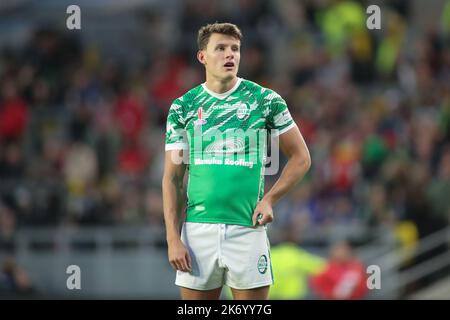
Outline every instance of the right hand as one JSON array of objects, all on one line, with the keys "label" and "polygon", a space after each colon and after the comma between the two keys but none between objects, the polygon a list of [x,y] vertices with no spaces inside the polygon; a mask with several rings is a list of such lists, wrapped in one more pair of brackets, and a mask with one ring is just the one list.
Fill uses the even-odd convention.
[{"label": "right hand", "polygon": [[175,270],[179,270],[185,272],[191,272],[192,270],[191,259],[187,249],[184,245],[181,240],[178,240],[168,244],[168,255],[169,261],[172,266]]}]

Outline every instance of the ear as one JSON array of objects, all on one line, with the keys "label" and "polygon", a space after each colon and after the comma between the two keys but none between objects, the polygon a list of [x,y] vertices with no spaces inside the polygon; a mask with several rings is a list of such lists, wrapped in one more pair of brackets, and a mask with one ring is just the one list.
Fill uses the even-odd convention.
[{"label": "ear", "polygon": [[199,50],[197,53],[197,57],[198,61],[204,65],[206,65],[205,54],[206,53],[202,50]]}]

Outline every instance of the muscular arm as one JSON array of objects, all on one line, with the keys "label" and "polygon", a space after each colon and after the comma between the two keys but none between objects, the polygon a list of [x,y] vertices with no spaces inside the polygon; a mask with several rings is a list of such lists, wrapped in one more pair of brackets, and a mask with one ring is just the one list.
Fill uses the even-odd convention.
[{"label": "muscular arm", "polygon": [[186,167],[185,163],[177,164],[172,160],[182,151],[176,150],[168,151],[166,150],[164,172],[162,183],[163,201],[164,217],[166,229],[166,234],[168,246],[168,251],[169,261],[174,268],[175,269],[183,271],[190,271],[191,267],[189,254],[188,253],[180,238],[180,228],[184,198],[183,185],[183,180]]},{"label": "muscular arm", "polygon": [[272,221],[273,219],[272,207],[278,201],[294,187],[303,177],[310,167],[311,161],[309,151],[303,138],[297,126],[296,126],[279,136],[279,145],[282,152],[288,157],[288,161],[283,170],[279,178],[270,190],[258,204],[253,215],[253,223],[256,224],[256,219],[259,213],[263,215],[260,224],[264,224]]}]

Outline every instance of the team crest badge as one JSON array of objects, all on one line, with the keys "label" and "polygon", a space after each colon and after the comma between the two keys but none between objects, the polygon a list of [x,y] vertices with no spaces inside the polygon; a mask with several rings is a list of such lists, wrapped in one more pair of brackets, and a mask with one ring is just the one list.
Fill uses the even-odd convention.
[{"label": "team crest badge", "polygon": [[205,117],[204,112],[202,107],[200,107],[197,112],[197,118],[198,118],[195,122],[194,120],[194,125],[199,126],[200,126],[206,123],[207,121],[207,120],[203,118]]},{"label": "team crest badge", "polygon": [[236,115],[238,119],[242,121],[247,119],[250,115],[250,109],[247,105],[246,103],[242,103],[238,106],[237,110]]}]

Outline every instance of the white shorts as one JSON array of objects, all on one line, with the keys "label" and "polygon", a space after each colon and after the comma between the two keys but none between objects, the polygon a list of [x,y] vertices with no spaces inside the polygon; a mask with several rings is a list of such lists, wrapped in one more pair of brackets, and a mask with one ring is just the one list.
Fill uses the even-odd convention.
[{"label": "white shorts", "polygon": [[250,289],[273,284],[273,280],[270,256],[269,252],[270,248],[265,225],[254,228],[234,225],[203,223],[195,223],[185,222],[182,229],[181,238],[188,250],[192,261],[192,272],[177,271],[175,284],[182,287],[199,290],[209,290],[221,287],[225,285],[237,289]]}]

